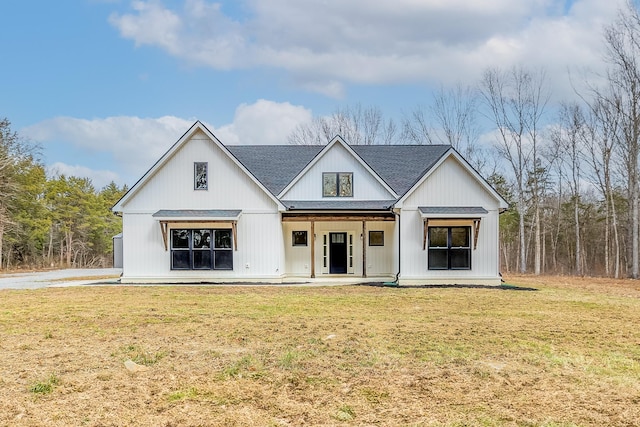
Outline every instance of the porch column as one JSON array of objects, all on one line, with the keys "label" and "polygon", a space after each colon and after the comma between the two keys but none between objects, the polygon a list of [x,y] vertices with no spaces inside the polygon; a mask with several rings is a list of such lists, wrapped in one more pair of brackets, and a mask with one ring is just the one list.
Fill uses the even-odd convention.
[{"label": "porch column", "polygon": [[311,271],[311,278],[315,278],[315,221],[311,220],[311,261],[310,265]]}]

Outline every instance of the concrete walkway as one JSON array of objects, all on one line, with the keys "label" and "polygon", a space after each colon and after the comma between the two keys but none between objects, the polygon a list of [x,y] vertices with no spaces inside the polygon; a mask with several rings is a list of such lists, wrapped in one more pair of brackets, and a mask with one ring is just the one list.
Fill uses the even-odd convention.
[{"label": "concrete walkway", "polygon": [[5,289],[35,289],[49,287],[61,287],[86,285],[96,283],[115,282],[122,272],[122,269],[112,268],[106,269],[69,269],[18,273],[0,274],[0,290]]}]

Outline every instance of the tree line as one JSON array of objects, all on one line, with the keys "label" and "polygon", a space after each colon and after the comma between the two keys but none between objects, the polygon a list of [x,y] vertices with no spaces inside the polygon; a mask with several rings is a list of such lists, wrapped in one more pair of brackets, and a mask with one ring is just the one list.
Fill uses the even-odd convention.
[{"label": "tree line", "polygon": [[111,213],[110,209],[126,191],[126,187],[119,187],[113,182],[99,190],[95,189],[90,179],[63,175],[48,178],[44,167],[37,155],[37,148],[20,137],[11,127],[10,121],[5,118],[0,120],[0,269],[10,269],[22,267],[39,268],[64,267],[104,267],[112,265],[112,237],[122,231],[121,219]]},{"label": "tree line", "polygon": [[477,84],[436,91],[429,107],[417,107],[397,121],[385,118],[379,108],[358,106],[338,109],[330,116],[316,118],[309,124],[299,126],[288,138],[291,144],[312,144],[325,143],[338,134],[353,144],[451,144],[509,201],[510,208],[500,216],[500,247],[502,270],[519,272],[640,277],[640,15],[633,1],[628,1],[615,20],[603,29],[605,74],[584,74],[583,89],[575,89],[574,101],[554,102],[545,70],[516,66],[509,69],[487,68]]},{"label": "tree line", "polygon": [[[589,275],[640,278],[640,15],[633,1],[629,0],[614,21],[603,29],[605,74],[584,75],[584,89],[576,90],[574,100],[554,102],[545,71],[517,66],[507,69],[487,68],[475,84],[440,89],[434,93],[430,104],[404,113],[400,120],[385,118],[379,107],[348,106],[299,126],[287,137],[290,144],[324,144],[338,134],[351,144],[451,144],[509,201],[510,208],[500,215],[500,252],[503,271]],[[109,210],[126,190],[113,183],[97,191],[89,179],[63,176],[48,177],[33,148],[12,131],[8,119],[0,120],[0,269],[26,265],[38,267],[61,266],[105,266],[111,263],[112,237],[121,231],[121,220]]]}]

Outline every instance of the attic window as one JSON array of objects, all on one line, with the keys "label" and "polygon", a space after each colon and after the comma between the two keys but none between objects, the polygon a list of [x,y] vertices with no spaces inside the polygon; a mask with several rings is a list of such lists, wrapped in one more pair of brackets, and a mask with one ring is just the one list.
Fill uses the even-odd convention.
[{"label": "attic window", "polygon": [[325,172],[323,175],[323,197],[353,197],[353,172]]},{"label": "attic window", "polygon": [[194,162],[194,190],[208,190],[208,162]]}]

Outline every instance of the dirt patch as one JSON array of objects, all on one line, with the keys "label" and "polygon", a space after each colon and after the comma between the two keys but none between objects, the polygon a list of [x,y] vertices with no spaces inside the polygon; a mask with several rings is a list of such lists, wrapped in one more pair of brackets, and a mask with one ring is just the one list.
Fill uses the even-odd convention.
[{"label": "dirt patch", "polygon": [[640,419],[640,305],[635,284],[583,283],[513,277],[506,280],[511,285],[535,288],[538,292],[504,292],[482,288],[294,287],[216,287],[198,286],[128,287],[116,286],[52,288],[29,291],[3,291],[0,308],[0,425],[33,426],[129,426],[205,426],[394,425],[437,426],[487,425],[494,426],[632,426]]}]

